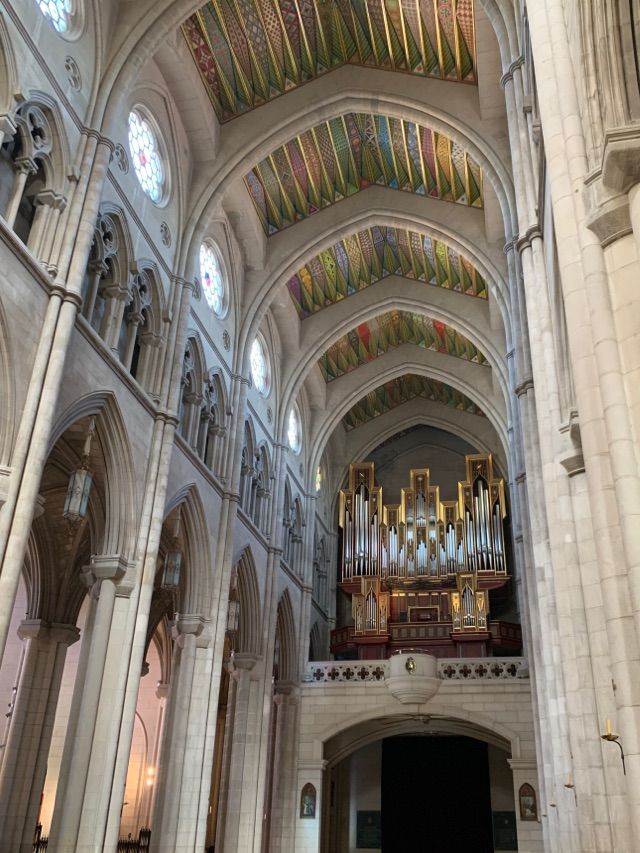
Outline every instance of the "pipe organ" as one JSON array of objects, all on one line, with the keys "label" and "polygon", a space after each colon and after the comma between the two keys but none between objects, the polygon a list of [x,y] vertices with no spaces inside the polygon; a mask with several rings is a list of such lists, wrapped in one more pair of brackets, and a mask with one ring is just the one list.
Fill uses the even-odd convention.
[{"label": "pipe organ", "polygon": [[[384,504],[381,486],[376,485],[374,463],[359,463],[350,465],[348,488],[340,492],[339,520],[342,531],[340,588],[351,597],[352,625],[334,631],[333,651],[363,658],[384,656],[395,647],[422,646],[441,656],[484,655],[492,644],[507,654],[509,644],[502,635],[493,643],[494,627],[489,620],[489,591],[505,587],[509,581],[505,543],[506,506],[504,481],[495,475],[491,454],[474,454],[466,457],[466,479],[457,483],[458,500],[441,500],[439,486],[431,483],[429,468],[410,470],[408,487],[401,490],[399,504]],[[519,626],[512,626],[511,639],[514,649],[520,640]]]}]

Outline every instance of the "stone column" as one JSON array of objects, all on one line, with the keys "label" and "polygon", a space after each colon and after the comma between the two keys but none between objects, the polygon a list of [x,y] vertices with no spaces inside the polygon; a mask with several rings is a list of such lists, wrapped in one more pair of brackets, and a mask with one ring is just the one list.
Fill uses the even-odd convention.
[{"label": "stone column", "polygon": [[12,468],[5,503],[0,514],[0,657],[4,651],[14,603],[36,506],[42,474],[49,450],[49,439],[54,419],[66,356],[81,298],[80,293],[92,240],[111,148],[110,143],[93,132],[87,132],[78,185],[74,193],[60,252],[58,277],[52,287],[12,456]]},{"label": "stone column", "polygon": [[37,167],[33,161],[27,158],[15,161],[14,167],[17,174],[12,187],[11,192],[4,215],[8,227],[13,229],[21,200],[23,196],[27,180],[30,174],[35,174]]},{"label": "stone column", "polygon": [[125,584],[126,565],[119,556],[100,556],[93,558],[90,566],[85,569],[85,580],[90,587],[91,602],[76,681],[64,749],[48,847],[49,853],[66,853],[101,849],[105,826],[98,816],[97,800],[110,794],[112,780],[109,754],[116,749],[111,741],[119,736],[113,722],[123,701],[122,646],[126,631],[129,588]]},{"label": "stone column", "polygon": [[196,849],[198,804],[206,733],[206,716],[209,681],[211,673],[210,636],[202,617],[180,615],[177,619],[172,680],[166,717],[155,802],[151,849],[155,853],[173,853],[177,851],[191,851]]},{"label": "stone column", "polygon": [[274,702],[276,715],[273,751],[273,764],[270,769],[271,779],[271,798],[269,813],[265,817],[269,822],[269,842],[268,853],[282,853],[289,850],[294,851],[293,840],[290,832],[291,826],[290,813],[295,807],[295,789],[296,781],[294,760],[297,756],[297,748],[299,741],[297,726],[297,716],[298,704],[295,684],[286,682],[278,682],[275,688]]},{"label": "stone column", "polygon": [[79,631],[75,626],[51,624],[38,620],[25,620],[18,631],[25,645],[22,668],[8,733],[0,776],[0,853],[30,853],[47,769],[47,762],[67,648],[79,638]]},{"label": "stone column", "polygon": [[233,702],[233,718],[228,729],[230,736],[230,745],[225,790],[226,800],[222,805],[224,833],[218,840],[221,844],[221,853],[234,853],[241,850],[251,850],[255,820],[256,804],[254,800],[257,768],[256,748],[258,739],[256,729],[259,717],[257,704],[259,671],[255,671],[258,660],[255,656],[247,654],[236,654],[233,659],[233,678],[235,682]]}]

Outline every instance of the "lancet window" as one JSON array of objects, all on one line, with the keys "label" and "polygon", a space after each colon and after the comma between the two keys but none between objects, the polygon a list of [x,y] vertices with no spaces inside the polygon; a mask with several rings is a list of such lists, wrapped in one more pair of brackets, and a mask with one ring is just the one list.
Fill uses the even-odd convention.
[{"label": "lancet window", "polygon": [[313,573],[313,596],[316,602],[321,609],[325,610],[327,603],[327,564],[325,538],[316,536],[314,548]]},{"label": "lancet window", "polygon": [[50,122],[42,109],[33,103],[21,104],[15,115],[16,130],[11,138],[6,139],[0,150],[0,210],[8,226],[13,229],[17,236],[38,255],[45,247],[41,244],[44,230],[42,221],[50,211],[55,211],[56,217],[64,209],[65,200],[52,189],[50,185],[52,167],[51,162],[54,138]]},{"label": "lancet window", "polygon": [[302,512],[299,499],[292,500],[288,482],[285,488],[285,500],[283,518],[283,560],[298,574],[302,574]]},{"label": "lancet window", "polygon": [[152,393],[155,389],[161,339],[158,326],[157,308],[154,304],[154,290],[156,286],[151,271],[144,270],[133,275],[130,281],[122,316],[117,344],[118,355],[123,365],[143,387]]},{"label": "lancet window", "polygon": [[205,375],[201,349],[196,338],[192,337],[188,340],[183,360],[180,401],[178,417],[178,431],[202,461],[214,474],[219,475],[222,462],[222,450],[226,433],[225,420],[226,416],[225,389],[220,374],[212,370]]}]

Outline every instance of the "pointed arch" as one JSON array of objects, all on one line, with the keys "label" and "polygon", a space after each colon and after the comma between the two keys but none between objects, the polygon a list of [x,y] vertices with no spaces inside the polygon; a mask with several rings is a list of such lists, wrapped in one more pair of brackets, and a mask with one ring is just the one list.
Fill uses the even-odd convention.
[{"label": "pointed arch", "polygon": [[297,641],[295,623],[290,595],[286,589],[278,602],[276,624],[276,638],[278,650],[278,660],[273,662],[277,664],[277,680],[282,681],[295,681],[297,677]]},{"label": "pointed arch", "polygon": [[180,514],[180,536],[183,552],[182,576],[180,583],[179,609],[182,613],[206,616],[210,610],[212,573],[211,564],[211,553],[204,505],[196,484],[190,484],[182,489],[168,502],[165,515],[167,517],[179,510]]},{"label": "pointed arch", "polygon": [[261,652],[261,607],[260,596],[254,559],[250,548],[246,547],[236,565],[237,588],[239,607],[239,617],[237,647],[236,651],[259,656]]},{"label": "pointed arch", "polygon": [[126,426],[118,403],[112,392],[106,391],[85,395],[74,402],[57,420],[52,431],[49,446],[49,453],[63,434],[77,421],[89,417],[96,417],[96,436],[104,461],[105,524],[99,553],[121,555],[124,559],[133,560],[136,545],[138,497],[136,471]]},{"label": "pointed arch", "polygon": [[13,94],[17,91],[18,83],[18,77],[15,56],[12,47],[12,41],[7,28],[4,16],[0,14],[0,112],[10,112],[13,99]]},{"label": "pointed arch", "polygon": [[309,661],[318,661],[323,659],[323,646],[318,622],[316,621],[311,629],[309,637]]}]

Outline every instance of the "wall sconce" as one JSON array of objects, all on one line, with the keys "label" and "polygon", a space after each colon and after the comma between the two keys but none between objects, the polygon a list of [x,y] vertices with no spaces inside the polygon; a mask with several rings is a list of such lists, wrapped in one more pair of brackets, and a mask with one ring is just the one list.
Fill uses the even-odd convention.
[{"label": "wall sconce", "polygon": [[95,418],[91,418],[84,444],[81,467],[71,473],[63,510],[63,517],[73,525],[78,523],[86,517],[88,509],[88,502],[92,485],[92,475],[89,469],[89,459],[92,439],[95,432]]},{"label": "wall sconce", "polygon": [[612,732],[611,722],[608,718],[606,721],[606,729],[605,733],[601,735],[601,739],[611,742],[616,743],[620,750],[623,770],[624,775],[626,775],[625,756],[621,743],[619,741],[619,735]]},{"label": "wall sconce", "polygon": [[179,549],[180,515],[177,514],[175,521],[174,533],[170,549],[166,553],[164,559],[161,581],[161,588],[171,591],[175,591],[178,589],[181,575],[182,553]]}]

